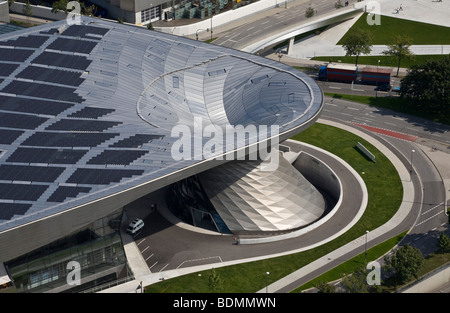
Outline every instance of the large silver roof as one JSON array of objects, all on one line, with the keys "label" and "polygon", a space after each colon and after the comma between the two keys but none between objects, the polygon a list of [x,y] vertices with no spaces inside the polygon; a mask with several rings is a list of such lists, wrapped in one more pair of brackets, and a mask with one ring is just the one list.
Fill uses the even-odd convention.
[{"label": "large silver roof", "polygon": [[[322,93],[317,85],[305,74],[281,63],[238,51],[167,34],[150,31],[144,28],[91,18],[82,17],[80,25],[68,25],[65,20],[5,34],[0,36],[0,231],[43,218],[129,189],[142,184],[163,179],[168,175],[203,163],[202,159],[175,160],[171,155],[171,147],[178,138],[170,136],[174,125],[195,126],[194,120],[200,118],[205,125],[280,125],[280,140],[285,139],[317,119],[322,107]],[[257,138],[251,138],[244,145],[257,142]],[[236,145],[225,152],[242,148]]]}]

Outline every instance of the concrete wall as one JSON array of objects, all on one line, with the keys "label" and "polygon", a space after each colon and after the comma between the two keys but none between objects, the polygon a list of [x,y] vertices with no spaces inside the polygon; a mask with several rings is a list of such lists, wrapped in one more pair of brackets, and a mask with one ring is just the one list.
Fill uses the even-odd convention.
[{"label": "concrete wall", "polygon": [[314,185],[318,186],[336,200],[340,197],[341,189],[340,183],[338,179],[328,166],[306,153],[301,153],[293,164],[296,169],[300,171],[305,178]]},{"label": "concrete wall", "polygon": [[[62,20],[66,18],[66,14],[63,12],[53,13],[51,12],[52,8],[43,6],[39,6],[31,5],[32,12],[32,16],[41,18],[49,20]],[[23,14],[23,9],[25,5],[24,3],[14,2],[11,7],[11,12],[19,14]]]},{"label": "concrete wall", "polygon": [[260,1],[241,7],[237,9],[224,12],[204,20],[200,22],[188,25],[173,27],[155,27],[155,30],[182,36],[194,35],[197,31],[201,29],[205,30],[212,27],[214,32],[214,27],[218,27],[245,17],[268,9],[273,8],[277,5],[280,5],[280,0],[260,0]]},{"label": "concrete wall", "polygon": [[0,24],[1,22],[5,23],[9,23],[10,22],[9,15],[9,6],[7,1],[3,1],[2,3],[0,0]]}]

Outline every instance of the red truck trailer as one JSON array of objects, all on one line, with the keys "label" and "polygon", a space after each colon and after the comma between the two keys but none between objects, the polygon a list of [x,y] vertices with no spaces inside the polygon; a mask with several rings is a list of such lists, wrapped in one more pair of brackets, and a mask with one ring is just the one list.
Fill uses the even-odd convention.
[{"label": "red truck trailer", "polygon": [[357,66],[350,65],[344,64],[334,64],[332,63],[325,66],[322,66],[319,71],[319,79],[324,80],[342,82],[346,82],[350,83],[352,82],[356,82],[357,77],[358,73],[358,69]]},{"label": "red truck trailer", "polygon": [[361,72],[360,77],[361,83],[363,84],[378,85],[376,86],[385,85],[390,85],[391,81],[391,79],[392,69],[387,68],[365,67],[364,67]]}]

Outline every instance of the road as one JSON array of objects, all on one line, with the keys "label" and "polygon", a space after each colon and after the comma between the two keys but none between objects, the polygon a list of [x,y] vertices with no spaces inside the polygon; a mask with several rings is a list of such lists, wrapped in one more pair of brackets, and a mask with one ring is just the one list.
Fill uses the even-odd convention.
[{"label": "road", "polygon": [[[397,113],[387,109],[372,107],[352,102],[326,97],[324,110],[322,116],[333,120],[360,126],[362,130],[369,126],[380,132],[372,134],[403,156],[413,170],[413,178],[419,178],[420,189],[418,191],[422,199],[420,201],[421,208],[404,243],[408,243],[420,248],[425,255],[435,251],[436,245],[436,239],[441,231],[448,229],[447,225],[448,219],[444,212],[446,207],[446,191],[441,177],[435,166],[422,149],[430,150],[439,149],[450,154],[450,127],[420,118]],[[403,137],[404,133],[411,136]],[[385,130],[393,131],[386,133]]]},{"label": "road", "polygon": [[[233,235],[213,235],[189,230],[172,224],[165,219],[157,212],[152,213],[144,219],[145,228],[133,238],[135,242],[152,273],[199,265],[236,261],[245,262],[251,259],[261,259],[276,255],[290,254],[296,251],[300,251],[313,245],[330,240],[351,222],[361,206],[362,192],[356,179],[347,168],[333,158],[326,154],[303,145],[302,150],[315,156],[332,168],[339,176],[343,185],[344,194],[341,207],[330,220],[310,232],[293,239],[286,239],[281,242],[249,245],[235,245]],[[149,196],[158,206],[159,210],[165,210],[165,198],[162,191]],[[292,151],[300,149],[298,145],[291,147]],[[128,214],[132,217],[131,208],[126,208]]]},{"label": "road", "polygon": [[[279,0],[279,8],[268,10],[266,14],[261,14],[262,18],[254,21],[252,20],[245,24],[232,29],[220,34],[218,39],[213,42],[213,44],[237,49],[241,49],[249,45],[250,40],[256,42],[258,38],[269,37],[293,26],[301,23],[307,20],[305,13],[307,7],[311,5],[317,14],[321,14],[331,12],[336,10],[335,6],[335,1],[325,0],[316,0],[312,4],[310,0],[302,0],[288,3],[286,9],[286,1]],[[350,1],[351,4],[357,1]],[[217,34],[213,36],[219,36]]]}]

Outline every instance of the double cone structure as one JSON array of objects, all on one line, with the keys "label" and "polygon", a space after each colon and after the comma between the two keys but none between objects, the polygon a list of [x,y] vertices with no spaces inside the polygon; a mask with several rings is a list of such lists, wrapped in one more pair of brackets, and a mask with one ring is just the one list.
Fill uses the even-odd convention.
[{"label": "double cone structure", "polygon": [[277,170],[273,171],[264,171],[259,169],[260,161],[233,161],[199,174],[199,178],[205,191],[214,207],[230,230],[234,233],[271,232],[287,231],[303,227],[319,219],[324,213],[326,206],[325,200],[319,191],[309,182],[304,178],[302,174],[281,156]]}]

